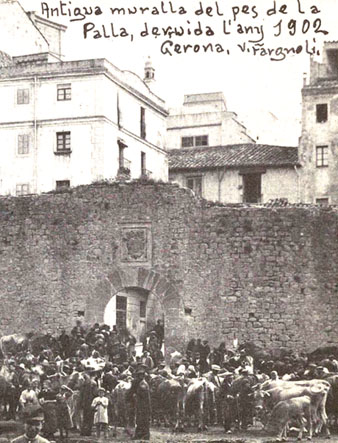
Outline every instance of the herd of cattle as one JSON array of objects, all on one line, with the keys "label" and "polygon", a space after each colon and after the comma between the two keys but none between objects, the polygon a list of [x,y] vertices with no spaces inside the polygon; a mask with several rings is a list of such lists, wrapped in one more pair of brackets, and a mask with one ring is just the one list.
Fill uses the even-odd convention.
[{"label": "herd of cattle", "polygon": [[[299,432],[298,438],[301,439],[305,429],[305,422],[308,430],[308,438],[311,439],[313,433],[324,432],[326,436],[330,437],[328,413],[333,419],[337,418],[338,392],[338,374],[331,374],[325,379],[317,379],[293,381],[268,378],[252,374],[234,375],[226,374],[224,378],[220,375],[221,384],[219,388],[210,381],[210,376],[206,374],[200,378],[184,379],[166,378],[156,375],[149,377],[155,414],[153,419],[166,422],[175,422],[174,429],[183,430],[190,417],[195,415],[199,430],[206,430],[208,423],[213,423],[213,417],[217,417],[217,413],[221,411],[221,421],[229,432],[235,428],[246,429],[257,418],[269,433],[277,433],[280,439],[285,438],[289,425],[296,421]],[[126,392],[129,388],[128,381],[117,386],[113,392],[113,396],[121,396],[122,389]]]},{"label": "herd of cattle", "polygon": [[[298,438],[301,439],[306,429],[310,440],[313,434],[323,433],[326,437],[330,437],[330,428],[338,424],[338,372],[324,371],[314,376],[307,370],[302,378],[281,377],[275,371],[268,375],[256,370],[254,357],[250,371],[250,357],[243,370],[233,372],[214,364],[210,366],[210,372],[201,374],[191,369],[191,363],[182,363],[187,370],[179,371],[182,362],[170,361],[167,365],[147,371],[145,377],[150,389],[152,409],[152,424],[171,426],[174,431],[182,431],[196,425],[199,430],[205,430],[211,425],[222,424],[226,432],[232,432],[237,429],[245,430],[259,420],[269,433],[276,434],[278,439],[286,439],[290,426],[296,426],[299,430]],[[74,366],[69,374],[60,371],[48,376],[55,392],[60,392],[62,385],[71,388],[72,395],[68,399],[73,424],[80,432],[84,413],[83,390],[90,380],[95,386],[104,386],[109,400],[109,417],[111,425],[124,427],[126,432],[130,434],[135,418],[135,406],[132,397],[128,394],[132,387],[135,365],[126,365],[119,370],[110,363],[103,365],[98,361],[98,369],[80,371]],[[13,396],[13,387],[10,374],[5,363],[0,372],[0,398],[6,411],[7,403],[19,398],[18,393]],[[46,375],[44,366],[38,365],[37,370],[21,373],[21,377],[35,378],[39,373],[42,380]],[[97,395],[94,389],[92,396]],[[14,405],[15,411],[18,406]]]}]

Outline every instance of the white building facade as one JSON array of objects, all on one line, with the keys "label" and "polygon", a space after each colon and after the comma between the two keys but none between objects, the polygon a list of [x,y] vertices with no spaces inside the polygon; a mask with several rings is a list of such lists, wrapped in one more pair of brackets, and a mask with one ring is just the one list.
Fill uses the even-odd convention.
[{"label": "white building facade", "polygon": [[325,205],[338,205],[338,199],[338,105],[338,42],[325,42],[323,50],[323,59],[321,64],[311,59],[309,80],[302,90],[302,134],[299,147],[300,160],[302,167],[301,181],[302,201],[306,203]]},{"label": "white building facade", "polygon": [[219,92],[212,93],[190,94],[184,96],[184,102],[182,107],[175,109],[170,109],[167,126],[167,144],[168,150],[173,149],[213,146],[217,146],[235,143],[251,143],[255,141],[247,133],[246,127],[239,122],[235,113],[227,110],[225,99],[223,93]]},{"label": "white building facade", "polygon": [[53,63],[41,62],[43,55],[14,58],[14,65],[0,69],[0,101],[7,104],[0,109],[0,141],[2,149],[2,158],[0,174],[0,195],[18,195],[45,192],[61,187],[75,186],[118,177],[130,178],[149,177],[166,181],[168,177],[167,153],[164,149],[165,120],[166,114],[163,101],[151,93],[148,87],[136,75],[120,71],[105,59],[86,60],[73,62]]},{"label": "white building facade", "polygon": [[[26,35],[19,35],[15,45],[2,42],[0,62],[0,143],[1,149],[0,180],[0,195],[19,195],[46,192],[59,188],[70,187],[104,180],[148,178],[168,181],[168,162],[165,147],[166,119],[168,114],[163,100],[153,93],[146,81],[129,71],[122,71],[105,59],[97,59],[73,61],[62,61],[62,36],[66,27],[24,11],[16,0],[1,0],[0,13],[8,14],[9,21],[1,31],[11,41],[11,33],[15,27],[13,21],[17,20]],[[145,68],[145,80],[154,80],[154,70],[149,62]],[[18,55],[21,40],[26,41],[22,46],[22,54]]]},{"label": "white building facade", "polygon": [[190,189],[197,195],[211,201],[225,203],[267,203],[273,200],[282,199],[290,203],[298,203],[300,199],[299,165],[297,151],[297,147],[287,147],[250,143],[201,148],[169,150],[169,164],[170,180]]},{"label": "white building facade", "polygon": [[12,56],[17,56],[41,53],[48,53],[48,59],[51,61],[57,61],[63,59],[62,48],[62,44],[63,36],[67,28],[66,26],[38,16],[33,12],[26,12],[18,0],[0,0],[0,37],[1,45],[0,50]]}]

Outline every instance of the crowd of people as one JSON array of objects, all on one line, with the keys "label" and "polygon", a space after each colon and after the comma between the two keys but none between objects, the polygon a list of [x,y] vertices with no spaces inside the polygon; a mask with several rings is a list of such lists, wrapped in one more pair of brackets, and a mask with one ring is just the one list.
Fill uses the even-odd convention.
[{"label": "crowd of people", "polygon": [[[111,420],[108,395],[121,379],[134,375],[133,394],[141,399],[140,386],[149,391],[147,383],[143,379],[146,373],[156,369],[163,360],[162,346],[164,337],[164,330],[161,320],[144,336],[142,347],[142,355],[136,355],[136,340],[128,330],[96,324],[86,330],[79,318],[69,334],[64,330],[56,338],[49,333],[33,337],[30,333],[28,342],[23,341],[13,342],[14,335],[2,342],[4,358],[0,373],[0,383],[4,383],[5,393],[4,399],[6,419],[13,420],[25,415],[26,408],[37,407],[42,408],[44,418],[42,432],[46,438],[53,439],[58,430],[61,438],[68,438],[70,430],[77,424],[82,435],[90,436],[94,424],[98,438],[101,434],[107,436],[108,425]],[[77,406],[80,406],[83,416],[81,424],[75,423],[71,408],[74,404],[74,393],[81,383],[81,397],[77,399]],[[135,436],[147,436],[148,431],[144,432],[138,425]]]},{"label": "crowd of people", "polygon": [[305,352],[294,352],[288,349],[283,348],[278,351],[271,352],[255,346],[251,343],[238,349],[227,349],[224,341],[217,347],[210,348],[208,341],[199,339],[191,339],[187,346],[185,358],[187,362],[198,368],[198,373],[204,373],[208,371],[211,365],[217,365],[223,370],[237,374],[241,373],[245,369],[250,373],[260,374],[260,373],[269,375],[272,371],[276,371],[280,377],[291,377],[298,380],[317,375],[323,372],[338,372],[338,364],[337,357],[326,350],[321,353],[312,355]]},{"label": "crowd of people", "polygon": [[[338,361],[334,355],[320,356],[315,363],[304,353],[296,353],[285,350],[272,358],[266,351],[258,352],[257,348],[227,349],[224,342],[217,347],[211,348],[207,340],[191,339],[188,344],[185,353],[173,352],[168,362],[164,360],[163,350],[164,330],[161,320],[144,337],[141,355],[137,355],[135,338],[126,330],[120,330],[104,325],[95,324],[87,330],[79,319],[69,334],[64,329],[58,337],[46,334],[32,341],[27,349],[18,348],[12,352],[8,351],[0,372],[1,380],[6,382],[6,408],[7,418],[16,420],[29,408],[40,408],[43,414],[43,423],[42,432],[45,438],[52,440],[58,431],[61,438],[68,438],[70,430],[77,426],[82,435],[90,436],[95,425],[97,437],[103,436],[107,437],[109,427],[114,421],[114,416],[111,393],[120,381],[131,380],[131,387],[128,394],[135,422],[134,439],[149,439],[150,434],[152,377],[159,376],[165,379],[187,380],[204,376],[226,395],[230,389],[235,376],[247,377],[264,375],[273,378],[279,377],[291,380],[314,378],[330,372],[338,372]],[[221,424],[227,432],[231,431],[218,401],[212,420],[214,424]],[[82,420],[79,424],[73,407],[75,403],[82,412]]]}]

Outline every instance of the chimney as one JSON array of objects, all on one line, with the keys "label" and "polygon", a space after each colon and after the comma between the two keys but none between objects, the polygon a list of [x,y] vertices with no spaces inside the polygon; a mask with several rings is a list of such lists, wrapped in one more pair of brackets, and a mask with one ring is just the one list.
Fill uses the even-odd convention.
[{"label": "chimney", "polygon": [[303,74],[303,86],[306,86],[307,84],[307,74],[305,71]]},{"label": "chimney", "polygon": [[145,63],[144,74],[144,81],[149,87],[153,85],[155,82],[155,70],[152,65],[152,62],[150,57],[149,55]]},{"label": "chimney", "polygon": [[31,19],[34,24],[35,24],[36,18],[36,12],[34,11],[27,11],[26,13],[30,19]]}]

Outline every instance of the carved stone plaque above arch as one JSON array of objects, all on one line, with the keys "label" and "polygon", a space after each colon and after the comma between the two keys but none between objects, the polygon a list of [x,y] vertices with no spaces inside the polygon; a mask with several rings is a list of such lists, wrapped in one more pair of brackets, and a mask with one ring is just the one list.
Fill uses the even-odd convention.
[{"label": "carved stone plaque above arch", "polygon": [[152,263],[152,239],[151,222],[131,223],[120,223],[120,252],[119,257],[121,265],[151,267]]}]

